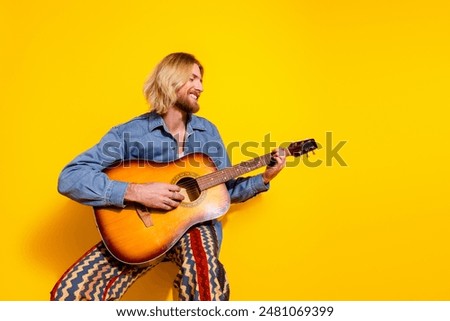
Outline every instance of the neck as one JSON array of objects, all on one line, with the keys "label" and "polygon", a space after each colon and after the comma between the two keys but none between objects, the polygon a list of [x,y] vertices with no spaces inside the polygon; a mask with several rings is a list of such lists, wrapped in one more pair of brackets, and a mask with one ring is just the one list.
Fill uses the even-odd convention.
[{"label": "neck", "polygon": [[188,117],[187,113],[174,106],[170,108],[169,108],[168,112],[162,116],[165,123],[167,127],[172,134],[175,134],[186,128],[187,119]]}]

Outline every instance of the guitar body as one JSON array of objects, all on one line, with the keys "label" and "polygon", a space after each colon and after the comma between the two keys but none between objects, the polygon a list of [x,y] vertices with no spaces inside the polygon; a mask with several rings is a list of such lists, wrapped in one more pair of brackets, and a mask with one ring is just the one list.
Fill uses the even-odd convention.
[{"label": "guitar body", "polygon": [[[170,163],[160,163],[142,160],[136,161],[126,161],[105,170],[108,177],[114,180],[132,183],[140,183],[163,182],[178,185],[185,198],[176,209],[169,211],[157,210],[134,203],[127,204],[126,208],[108,207],[95,207],[94,211],[96,224],[104,243],[112,255],[121,262],[134,265],[146,265],[163,257],[190,228],[197,224],[219,218],[227,212],[230,206],[230,198],[229,193],[224,183],[231,179],[242,175],[263,166],[271,166],[272,160],[272,153],[261,156],[224,169],[218,170],[213,162],[207,155],[200,153],[192,153]],[[312,151],[319,147],[313,138],[292,143],[284,151],[287,156],[297,157]]]},{"label": "guitar body", "polygon": [[218,171],[214,163],[207,155],[200,153],[192,153],[170,163],[159,163],[148,161],[132,161],[121,163],[114,167],[108,168],[105,172],[111,179],[133,183],[164,182],[179,185],[185,198],[176,209],[169,211],[158,210],[144,207],[138,204],[128,204],[125,208],[109,207],[94,207],[94,214],[97,227],[104,243],[113,256],[124,263],[138,265],[147,264],[160,258],[194,225],[221,217],[228,211],[230,204],[230,198],[227,188],[223,183],[204,190],[200,190],[196,181],[196,178]]}]

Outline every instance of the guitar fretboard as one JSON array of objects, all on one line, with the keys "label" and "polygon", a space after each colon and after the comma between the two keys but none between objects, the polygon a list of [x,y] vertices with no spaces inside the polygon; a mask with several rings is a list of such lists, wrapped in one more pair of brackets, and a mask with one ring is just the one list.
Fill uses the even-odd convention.
[{"label": "guitar fretboard", "polygon": [[196,179],[199,187],[201,191],[205,190],[212,187],[226,182],[232,179],[247,173],[261,167],[266,166],[270,163],[271,159],[271,153],[246,161],[240,163],[231,167],[216,171],[212,173],[199,177]]}]

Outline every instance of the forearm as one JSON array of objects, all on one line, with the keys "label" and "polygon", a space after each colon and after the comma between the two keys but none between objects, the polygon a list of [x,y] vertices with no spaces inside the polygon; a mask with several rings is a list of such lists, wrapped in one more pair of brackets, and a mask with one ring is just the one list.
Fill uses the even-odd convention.
[{"label": "forearm", "polygon": [[124,207],[124,198],[128,183],[109,179],[105,173],[101,172],[96,172],[91,169],[74,166],[63,169],[58,181],[58,192],[82,204],[93,206],[111,206]]},{"label": "forearm", "polygon": [[268,190],[270,186],[269,184],[265,184],[263,178],[262,174],[258,174],[260,175],[245,177],[240,177],[236,179],[230,181],[225,185],[227,185],[231,200],[232,203],[244,202],[260,193]]}]

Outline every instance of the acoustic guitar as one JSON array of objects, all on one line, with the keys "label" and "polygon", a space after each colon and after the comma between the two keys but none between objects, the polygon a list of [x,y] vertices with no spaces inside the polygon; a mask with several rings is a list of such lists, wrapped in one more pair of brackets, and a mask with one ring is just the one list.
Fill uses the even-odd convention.
[{"label": "acoustic guitar", "polygon": [[[143,265],[148,264],[160,258],[175,245],[188,229],[197,224],[219,218],[225,214],[230,206],[230,198],[225,182],[249,172],[264,166],[271,166],[273,159],[271,153],[252,159],[224,169],[218,170],[210,157],[202,153],[192,153],[172,162],[162,163],[141,160],[133,161],[127,161],[106,169],[105,172],[110,179],[133,183],[164,182],[178,185],[185,198],[178,207],[170,211],[148,208],[136,203],[127,204],[125,208],[109,207],[94,207],[94,214],[97,227],[105,245],[112,255],[121,262],[133,265]],[[297,157],[316,149],[317,145],[314,139],[309,139],[290,144],[285,150],[287,156]]]}]

